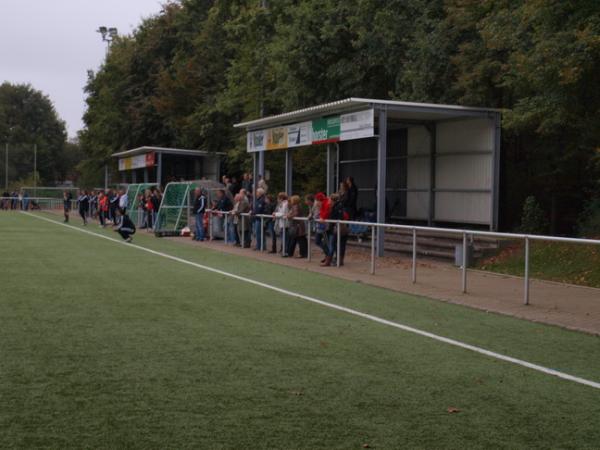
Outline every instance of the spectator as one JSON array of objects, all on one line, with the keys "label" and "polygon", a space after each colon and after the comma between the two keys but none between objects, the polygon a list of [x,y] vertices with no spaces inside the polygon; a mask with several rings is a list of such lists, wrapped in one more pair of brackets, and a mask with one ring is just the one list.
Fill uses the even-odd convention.
[{"label": "spectator", "polygon": [[273,218],[272,219],[275,209],[275,201],[272,195],[265,195],[265,205],[264,214],[272,217],[265,220],[265,224],[266,230],[269,234],[271,238],[271,250],[268,252],[273,254],[277,252],[276,251],[277,235],[275,231],[275,222]]},{"label": "spectator", "polygon": [[118,219],[119,225],[115,231],[119,233],[123,239],[127,242],[132,242],[132,235],[134,235],[136,231],[135,225],[127,215],[119,210],[118,214],[121,215],[120,220]]},{"label": "spectator", "polygon": [[[347,224],[338,224],[340,223],[334,225],[328,239],[329,243],[330,253],[332,255],[336,254],[336,256],[339,260],[339,265],[343,267],[348,235],[348,228]],[[339,194],[332,194],[331,198],[332,204],[330,219],[333,220],[349,220],[349,215],[344,209],[344,205]],[[339,254],[337,254],[337,241],[338,227],[339,229],[340,239]]]},{"label": "spectator", "polygon": [[26,192],[28,191],[21,191],[23,192],[22,197],[22,206],[24,211],[30,210],[29,209],[29,202],[30,202],[28,193]]},{"label": "spectator", "polygon": [[232,177],[231,180],[231,182],[228,188],[231,194],[235,197],[239,192],[241,188],[239,183],[238,182],[236,177]]},{"label": "spectator", "polygon": [[289,211],[287,216],[289,220],[289,240],[287,253],[290,257],[294,256],[296,244],[299,248],[299,258],[306,258],[308,253],[307,251],[306,222],[303,220],[293,220],[304,217],[301,210],[300,199],[299,195],[295,195],[290,198],[289,205],[290,203]]},{"label": "spectator", "polygon": [[[227,213],[231,211],[233,206],[230,200],[227,196],[225,190],[221,189],[217,191],[217,199],[216,210],[222,213]],[[229,224],[229,214],[222,214],[218,217],[223,217],[223,231],[226,235],[228,240],[233,240],[231,229],[233,228]]]},{"label": "spectator", "polygon": [[153,195],[151,189],[146,189],[145,192],[144,199],[146,218],[146,226],[148,231],[152,231],[154,222],[155,209],[155,204],[153,200]]},{"label": "spectator", "polygon": [[72,203],[72,196],[71,192],[65,190],[63,193],[63,206],[64,218],[64,222],[67,223],[69,222],[69,217],[71,209]]},{"label": "spectator", "polygon": [[86,191],[79,191],[79,194],[77,200],[79,214],[83,221],[83,226],[87,225],[87,217],[89,210],[89,197]]},{"label": "spectator", "polygon": [[277,205],[273,214],[273,216],[275,219],[275,233],[280,234],[282,241],[281,249],[282,257],[287,257],[287,244],[289,239],[288,232],[288,226],[289,226],[287,218],[288,212],[288,195],[284,192],[280,192],[278,195]]},{"label": "spectator", "polygon": [[[256,250],[262,250],[264,247],[264,227],[263,229],[264,218],[258,217],[253,217],[253,232],[256,237]],[[254,216],[258,216],[266,214],[266,202],[265,193],[263,189],[259,188],[256,191],[256,199],[254,203],[254,208],[252,212]]]},{"label": "spectator", "polygon": [[201,242],[205,240],[204,220],[204,216],[206,208],[206,198],[201,188],[195,188],[195,197],[193,211],[195,218],[195,232],[194,239]]},{"label": "spectator", "polygon": [[269,193],[268,192],[268,186],[266,182],[263,177],[259,175],[259,180],[257,184],[258,188],[260,188],[264,190],[265,194]]},{"label": "spectator", "polygon": [[128,196],[125,190],[121,188],[119,195],[119,199],[118,204],[120,211],[121,215],[123,216],[126,214],[128,206]]},{"label": "spectator", "polygon": [[349,176],[345,178],[345,184],[347,192],[346,199],[346,204],[345,206],[351,220],[355,219],[357,213],[358,189],[354,181],[353,177]]},{"label": "spectator", "polygon": [[232,211],[233,215],[233,235],[236,246],[244,246],[242,247],[250,246],[250,228],[247,216],[243,216],[243,214],[247,214],[250,210],[250,205],[244,191],[242,190],[235,196],[235,204]]},{"label": "spectator", "polygon": [[106,220],[108,219],[109,203],[107,195],[102,192],[100,192],[98,196],[98,215],[101,227],[106,227]]},{"label": "spectator", "polygon": [[112,223],[115,224],[117,223],[117,211],[119,203],[119,195],[111,190],[110,189],[108,194],[109,204],[109,218]]},{"label": "spectator", "polygon": [[317,224],[316,237],[316,241],[323,251],[325,256],[321,263],[322,266],[330,266],[332,259],[332,253],[329,244],[330,224],[325,221],[330,219],[331,209],[331,200],[323,193],[318,193],[315,198],[318,203],[319,201],[319,221]]}]

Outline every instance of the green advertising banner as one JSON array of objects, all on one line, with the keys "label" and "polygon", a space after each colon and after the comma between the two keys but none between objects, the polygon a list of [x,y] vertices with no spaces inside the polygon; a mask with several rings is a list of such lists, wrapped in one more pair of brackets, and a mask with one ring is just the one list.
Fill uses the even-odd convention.
[{"label": "green advertising banner", "polygon": [[338,116],[333,116],[316,119],[312,121],[312,144],[320,144],[339,141],[341,132],[341,122],[339,114]]}]

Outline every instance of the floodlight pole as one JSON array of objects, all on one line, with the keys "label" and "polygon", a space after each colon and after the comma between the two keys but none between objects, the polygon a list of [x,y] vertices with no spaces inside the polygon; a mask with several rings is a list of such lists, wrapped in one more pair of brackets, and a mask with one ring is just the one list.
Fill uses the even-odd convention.
[{"label": "floodlight pole", "polygon": [[8,191],[8,182],[9,170],[8,166],[9,156],[9,147],[7,142],[5,145],[5,190]]},{"label": "floodlight pole", "polygon": [[34,194],[33,192],[35,198],[37,195],[37,144],[34,144],[34,169],[33,174]]}]

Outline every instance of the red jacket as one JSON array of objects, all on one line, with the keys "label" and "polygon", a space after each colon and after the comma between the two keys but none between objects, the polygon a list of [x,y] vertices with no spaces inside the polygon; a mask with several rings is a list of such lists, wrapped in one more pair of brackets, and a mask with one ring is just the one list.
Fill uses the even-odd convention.
[{"label": "red jacket", "polygon": [[331,205],[331,200],[329,198],[325,198],[321,205],[320,212],[320,219],[325,220],[329,219],[331,213],[332,203]]}]

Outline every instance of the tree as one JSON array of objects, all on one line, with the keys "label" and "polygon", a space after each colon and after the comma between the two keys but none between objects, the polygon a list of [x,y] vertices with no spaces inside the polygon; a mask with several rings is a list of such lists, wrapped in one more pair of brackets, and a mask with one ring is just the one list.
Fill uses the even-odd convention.
[{"label": "tree", "polygon": [[[37,146],[37,166],[39,183],[51,183],[66,176],[68,168],[63,164],[64,160],[66,136],[65,124],[58,116],[49,98],[41,92],[26,84],[12,84],[5,81],[0,87],[0,144],[8,144],[10,150],[9,173],[11,181],[33,177],[34,146]],[[4,175],[4,158],[1,158],[2,176]]]}]

